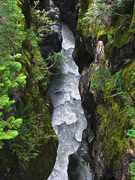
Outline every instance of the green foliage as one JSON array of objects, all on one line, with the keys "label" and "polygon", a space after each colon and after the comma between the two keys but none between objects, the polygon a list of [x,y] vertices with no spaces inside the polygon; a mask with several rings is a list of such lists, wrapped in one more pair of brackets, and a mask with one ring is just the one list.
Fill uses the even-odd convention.
[{"label": "green foliage", "polygon": [[[126,89],[124,80],[122,76],[122,70],[118,71],[115,75],[111,77],[109,70],[102,66],[98,66],[100,67],[96,67],[92,72],[91,82],[90,91],[98,92],[99,91],[104,91],[106,90],[110,92],[110,94],[114,92],[115,92],[115,95],[120,97],[124,102],[124,106],[127,112],[127,118],[128,118],[130,122],[131,120],[132,122],[131,117],[133,117],[133,113],[134,108],[132,106],[133,102],[132,99],[128,93],[128,91]],[[135,82],[134,77],[135,73],[131,74],[130,83],[134,83]],[[113,94],[112,97],[114,97]],[[106,95],[105,92],[104,94]]]},{"label": "green foliage", "polygon": [[17,1],[15,0],[12,1],[8,0],[2,0],[0,3],[0,13],[1,11],[0,20],[0,25],[1,23],[0,29],[1,35],[0,33],[1,42],[0,47],[1,51],[0,52],[0,56],[3,56],[4,59],[8,59],[10,55],[11,55],[14,53],[15,56],[15,51],[22,46],[22,42],[24,41],[25,37],[23,29],[23,24],[20,24],[20,21],[23,21],[24,16],[22,13],[20,8],[18,7],[17,6]]},{"label": "green foliage", "polygon": [[134,176],[130,179],[135,180],[135,162],[134,162],[130,164],[131,169],[130,173]]},{"label": "green foliage", "polygon": [[129,129],[127,132],[127,135],[131,138],[135,138],[135,128],[131,128],[133,129]]},{"label": "green foliage", "polygon": [[39,39],[34,31],[32,27],[29,29],[28,28],[25,30],[27,33],[27,34],[31,41],[31,43],[34,49],[36,49],[38,47],[38,43],[37,42]]},{"label": "green foliage", "polygon": [[[116,124],[111,121],[111,118],[119,121],[126,124],[126,121],[128,121],[128,126],[123,128],[121,135],[125,135],[124,134],[124,129],[130,139],[132,138],[135,139],[135,104],[134,99],[135,93],[134,88],[135,90],[135,76],[134,61],[129,58],[124,60],[123,69],[121,69],[116,73],[111,76],[105,72],[105,76],[100,74],[100,67],[96,67],[92,73],[90,91],[97,93],[101,92],[104,100],[102,105],[98,106],[97,110],[101,119],[101,124],[103,121],[103,125],[101,128],[103,131],[107,129],[112,131],[114,133],[108,132],[104,132],[104,147],[108,153],[108,159],[114,158],[113,161],[115,165],[115,158],[117,159],[116,155],[114,151],[110,149],[115,147],[115,151],[121,156],[122,151],[117,143],[117,135],[115,138],[116,131],[115,133],[110,126],[106,128],[107,121],[110,121],[111,125],[114,125],[113,129],[117,129],[118,121]],[[135,6],[133,0],[127,0],[123,1],[119,0],[116,1],[112,0],[106,1],[108,0],[95,0],[93,4],[90,4],[88,11],[84,14],[83,18],[78,21],[84,28],[80,28],[84,34],[86,34],[98,39],[104,35],[108,38],[108,42],[105,47],[105,53],[103,56],[105,62],[113,48],[120,48],[126,44],[131,35],[134,35],[135,29],[134,23],[135,17]],[[117,115],[117,118],[115,114],[111,115],[112,111],[114,107],[114,102],[116,102],[121,106],[119,110],[119,114],[124,115],[123,119],[120,119]],[[131,167],[131,174],[133,175],[133,179],[135,179],[135,165]],[[122,148],[124,144],[122,137],[118,143],[123,142]],[[130,126],[131,130],[127,130]],[[114,143],[114,147],[110,145]],[[113,141],[110,143],[106,141]],[[110,115],[107,117],[108,113]]]},{"label": "green foliage", "polygon": [[[49,139],[53,139],[52,138],[56,139],[55,135],[50,123],[51,123],[49,109],[46,108],[45,102],[41,96],[45,96],[49,82],[49,79],[47,63],[41,56],[41,54],[38,48],[38,38],[36,34],[32,28],[28,29],[26,29],[28,42],[27,40],[25,46],[26,47],[23,47],[23,52],[22,56],[20,60],[22,62],[22,66],[26,67],[26,69],[25,73],[28,74],[26,88],[25,86],[24,93],[24,97],[22,92],[21,96],[21,103],[17,104],[17,116],[22,118],[23,122],[19,130],[18,129],[19,135],[15,139],[9,142],[10,143],[10,147],[12,150],[17,156],[18,157],[20,166],[24,168],[25,169],[27,169],[30,160],[34,159],[41,153],[40,150],[42,145],[46,143],[47,144]],[[30,46],[31,49],[29,49],[29,44]],[[33,64],[31,62],[32,60]],[[28,76],[30,75],[31,77]]]},{"label": "green foliage", "polygon": [[[102,124],[103,122],[103,128],[101,124],[100,130],[101,128],[101,133],[105,133],[104,141],[104,149],[107,154],[108,152],[108,163],[110,163],[112,159],[113,158],[117,156],[119,153],[119,158],[124,146],[124,142],[122,139],[123,135],[125,140],[124,131],[127,127],[127,122],[132,128],[128,130],[126,135],[131,139],[135,139],[135,116],[134,89],[135,81],[134,64],[134,60],[129,59],[125,59],[124,66],[125,67],[114,74],[114,75],[110,76],[110,71],[105,68],[101,66],[95,67],[93,71],[92,70],[91,82],[90,91],[94,91],[92,92],[97,93],[100,91],[102,91],[104,95],[104,102],[109,103],[110,105],[109,111],[105,112],[106,109],[109,109],[106,107],[98,106],[97,109],[98,112],[101,117]],[[131,168],[132,169],[130,173],[133,175],[132,179],[134,179],[135,178],[134,174],[135,170],[134,169],[134,165],[130,164]],[[117,163],[114,159],[114,167],[116,168],[119,161],[119,159],[117,159]],[[119,130],[116,131],[118,123],[120,127],[124,126],[121,129],[118,127]],[[115,102],[119,102],[119,103],[121,107],[118,108],[118,104],[117,103],[117,107]],[[123,143],[119,146],[123,147],[121,149],[118,145],[121,141]],[[110,142],[111,140],[111,145],[109,145],[108,147],[108,138]],[[102,132],[105,128],[107,132]],[[121,135],[118,135],[116,132],[120,133],[121,131]],[[113,151],[114,147],[116,148],[115,152]],[[119,142],[117,145],[117,139]],[[113,147],[111,146],[114,143]],[[117,97],[116,99],[115,101],[115,97]],[[117,134],[116,136],[115,138],[115,134]],[[119,141],[118,137],[120,137]],[[101,72],[104,71],[106,72]]]},{"label": "green foliage", "polygon": [[[10,94],[11,94],[13,90],[11,89],[16,88],[20,86],[24,86],[26,77],[22,74],[20,73],[16,73],[21,70],[21,64],[17,61],[21,56],[21,54],[17,53],[17,49],[21,48],[23,40],[25,39],[24,28],[23,24],[20,24],[21,20],[23,22],[24,17],[20,9],[17,5],[17,1],[15,0],[12,1],[8,0],[3,0],[1,1],[0,2],[0,37],[1,41],[0,46],[0,95],[0,116],[1,114],[0,123],[0,140],[2,140],[14,138],[18,135],[18,131],[17,130],[20,126],[22,122],[22,119],[17,119],[16,120],[14,116],[11,116],[7,119],[4,118],[4,114],[9,112],[13,109],[11,105],[16,101],[10,99]],[[2,148],[3,143],[1,143],[0,148]]]},{"label": "green foliage", "polygon": [[[96,0],[95,3],[92,3],[88,10],[85,14],[83,19],[82,20],[86,25],[88,33],[89,31],[91,35],[93,33],[96,31],[99,31],[99,28],[101,32],[104,29],[106,29],[105,18],[106,17],[110,17],[112,13],[112,7],[114,3],[110,1],[104,0],[105,1],[100,0]],[[108,27],[108,24],[107,25]]]},{"label": "green foliage", "polygon": [[91,86],[90,90],[93,91],[99,91],[104,90],[104,89],[109,77],[110,77],[110,73],[109,70],[108,70],[103,66],[98,66],[100,67],[93,68],[92,73],[91,82]]},{"label": "green foliage", "polygon": [[[125,144],[126,139],[126,135],[124,132],[127,127],[128,122],[125,117],[125,112],[121,113],[119,112],[124,109],[123,108],[122,106],[115,102],[113,102],[111,107],[105,107],[105,110],[101,120],[102,121],[100,126],[99,128],[100,138],[103,144],[104,151],[107,158],[107,164],[109,168],[111,166],[112,171],[116,171],[119,161],[120,160],[122,151]],[[113,161],[113,167],[112,164],[111,164]],[[109,109],[107,112],[107,108]]]},{"label": "green foliage", "polygon": [[[33,88],[31,93],[32,94],[28,94],[30,90],[27,89],[26,95],[24,101],[25,102],[20,102],[23,104],[19,104],[18,115],[22,117],[23,119],[23,123],[20,129],[19,130],[19,136],[14,139],[15,140],[10,141],[10,146],[12,150],[12,151],[16,153],[19,160],[20,165],[25,169],[27,169],[29,161],[36,158],[40,153],[41,146],[44,144],[47,144],[50,139],[57,139],[52,127],[51,126],[50,112],[46,106],[47,102],[44,101],[39,91],[38,86],[34,87],[33,86],[33,84],[31,84]],[[32,82],[30,83],[33,83],[33,79]]]},{"label": "green foliage", "polygon": [[[37,112],[33,112],[29,115],[23,116],[24,121],[23,125],[19,131],[19,135],[14,143],[13,141],[11,145],[11,146],[14,152],[16,152],[16,153],[19,158],[20,163],[23,167],[27,168],[26,167],[27,162],[29,162],[29,159],[35,158],[39,153],[39,148],[42,144],[41,145],[41,140],[44,136],[44,132],[42,128],[43,124],[41,125],[39,120],[40,114],[35,113]],[[26,112],[26,109],[23,110]],[[28,109],[28,106],[27,107]]]},{"label": "green foliage", "polygon": [[134,72],[131,76],[131,83],[134,84],[135,82],[135,74]]},{"label": "green foliage", "polygon": [[[127,32],[127,27],[129,27],[131,19],[131,14],[127,14],[125,10],[125,3],[124,1],[104,0],[96,0],[95,3],[91,3],[89,7],[87,12],[85,13],[83,18],[79,19],[78,23],[79,25],[80,30],[81,29],[84,36],[88,36],[89,35],[93,37],[97,36],[96,37],[98,38],[103,35],[106,35],[108,39],[108,43],[111,45],[115,44],[118,48],[125,44],[127,41],[129,37],[129,32]],[[132,0],[129,1],[133,2]],[[113,28],[111,27],[112,25],[113,27]],[[116,21],[117,18],[117,23]]]},{"label": "green foliage", "polygon": [[48,34],[52,32],[52,29],[50,27],[54,24],[52,20],[49,18],[49,14],[50,12],[45,10],[44,8],[42,11],[38,8],[39,2],[40,1],[35,1],[35,3],[34,1],[35,5],[33,9],[33,14],[34,14],[36,19],[35,19],[37,26],[37,34],[39,38],[40,36],[40,38],[44,36],[48,36]]},{"label": "green foliage", "polygon": [[46,61],[48,65],[48,70],[49,68],[51,72],[54,73],[58,73],[62,72],[61,62],[62,64],[62,62],[66,62],[67,63],[66,59],[64,58],[62,53],[60,52],[56,53],[55,51],[53,54],[46,59]]},{"label": "green foliage", "polygon": [[48,78],[48,64],[47,60],[44,60],[41,56],[41,54],[38,48],[38,42],[40,38],[37,36],[32,27],[30,29],[26,29],[27,34],[31,41],[32,47],[33,45],[34,52],[34,56],[33,61],[34,59],[35,65],[37,67],[33,67],[33,68],[32,72],[33,71],[36,82],[41,82],[41,80],[44,87],[46,86],[46,78]]},{"label": "green foliage", "polygon": [[125,63],[125,65],[131,62],[131,59],[125,59],[124,65]]},{"label": "green foliage", "polygon": [[[50,115],[48,107],[49,107],[49,104],[45,102],[43,98],[46,95],[49,83],[48,62],[42,58],[38,46],[38,42],[40,39],[36,34],[32,27],[29,29],[25,29],[25,21],[24,16],[20,8],[17,4],[18,0],[2,0],[0,3],[0,37],[1,41],[0,46],[0,149],[2,149],[5,141],[11,139],[7,143],[8,147],[8,151],[10,148],[10,156],[18,157],[19,162],[22,168],[26,168],[30,160],[35,158],[40,152],[41,146],[44,144],[47,148],[49,140],[54,140],[55,142],[57,138],[55,134],[51,125]],[[41,11],[32,9],[35,13],[35,21],[37,24],[38,32],[37,34],[41,37],[45,35],[51,31],[48,26],[52,23],[47,16],[49,12]],[[19,101],[14,105],[15,102],[13,93],[19,90],[22,90]],[[11,111],[14,106],[16,106],[15,116]],[[48,151],[47,156],[48,160],[51,157],[48,157],[49,152]],[[44,26],[45,24],[45,28],[40,28],[40,26]],[[25,80],[27,75],[27,85]],[[56,58],[58,60],[59,53]],[[21,88],[24,86],[25,84],[25,88]],[[44,19],[45,15],[47,17]],[[51,59],[55,59],[54,57]],[[10,117],[10,113],[12,114]]]}]

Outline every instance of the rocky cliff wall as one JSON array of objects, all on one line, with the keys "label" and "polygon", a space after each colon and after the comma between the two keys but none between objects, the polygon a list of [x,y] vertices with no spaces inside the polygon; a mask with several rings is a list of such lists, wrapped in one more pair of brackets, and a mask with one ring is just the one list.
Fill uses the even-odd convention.
[{"label": "rocky cliff wall", "polygon": [[76,35],[76,30],[78,15],[78,0],[66,0],[62,1],[58,0],[53,0],[53,1],[60,10],[60,15],[61,21],[62,21],[68,25],[75,35]]},{"label": "rocky cliff wall", "polygon": [[[131,180],[131,175],[129,174],[130,168],[129,164],[135,161],[135,156],[134,137],[128,138],[127,133],[128,129],[134,128],[135,106],[134,102],[135,90],[135,83],[134,79],[135,67],[135,7],[132,1],[124,1],[124,12],[121,13],[123,18],[128,13],[128,21],[123,19],[118,16],[111,16],[111,22],[109,18],[105,18],[107,26],[102,26],[104,23],[97,28],[87,24],[84,18],[87,11],[91,6],[93,0],[65,1],[54,0],[54,2],[60,9],[61,19],[68,24],[73,31],[76,37],[76,46],[73,55],[75,61],[79,68],[81,76],[79,88],[85,113],[88,121],[88,128],[83,134],[88,156],[85,153],[83,160],[90,164],[93,171],[93,176],[94,180]],[[50,16],[58,22],[51,28],[55,30],[53,34],[47,38],[45,36],[40,42],[38,46],[35,34],[37,28],[34,22],[32,10],[29,5],[34,1],[26,1],[18,1],[19,5],[23,10],[25,17],[25,25],[27,29],[26,38],[20,51],[22,55],[20,61],[22,65],[22,71],[27,77],[27,82],[24,88],[19,91],[14,91],[14,98],[16,98],[16,106],[13,108],[17,116],[21,116],[24,120],[25,125],[23,130],[20,129],[20,136],[14,141],[6,144],[6,148],[1,153],[0,159],[2,163],[0,179],[35,179],[40,179],[47,178],[53,166],[55,160],[57,144],[57,138],[54,133],[50,123],[49,103],[45,101],[47,89],[49,82],[49,76],[48,72],[41,71],[39,67],[44,61],[40,54],[45,58],[54,51],[58,52],[61,47],[61,40],[59,20],[56,7],[52,9]],[[19,164],[25,161],[22,159],[27,157],[26,154],[36,156],[36,150],[40,155],[34,160],[27,163],[20,164],[31,170],[25,173]],[[37,138],[38,145],[32,152],[24,141],[29,143],[33,142],[33,136]],[[78,157],[71,157],[69,170],[72,174],[78,164],[74,167],[74,159],[78,161]],[[39,8],[49,10],[49,1],[40,0]],[[45,132],[46,136],[43,141],[41,136],[37,136],[38,132],[42,129],[41,134]],[[41,144],[45,144],[41,148],[38,148]],[[12,150],[13,156],[8,152]],[[90,130],[91,128],[93,133],[92,135]],[[25,130],[30,129],[30,132]],[[75,29],[77,25],[78,30]],[[21,160],[18,159],[19,155]],[[39,50],[41,48],[41,54]],[[43,74],[46,74],[44,78]],[[24,152],[21,154],[18,152]]]},{"label": "rocky cliff wall", "polygon": [[[131,179],[131,175],[129,174],[130,168],[129,164],[135,161],[135,155],[134,138],[132,137],[128,138],[127,133],[128,129],[134,127],[134,110],[135,106],[134,102],[135,88],[134,80],[130,79],[134,79],[135,65],[135,53],[134,51],[135,47],[134,40],[135,36],[134,31],[134,23],[135,11],[133,2],[124,2],[123,12],[129,14],[130,18],[126,26],[119,16],[117,18],[112,16],[110,27],[106,29],[102,28],[97,29],[89,26],[84,19],[86,16],[87,8],[90,8],[93,1],[86,2],[82,1],[79,1],[79,8],[78,31],[78,35],[76,41],[76,47],[73,56],[75,61],[78,65],[81,73],[80,86],[79,86],[82,99],[82,103],[88,118],[88,122],[93,130],[95,137],[92,155],[94,160],[92,165],[93,173],[93,178],[96,180],[109,180],[113,179],[120,180],[126,180]],[[87,34],[83,33],[85,28],[87,30]],[[110,35],[112,39],[110,43]],[[102,27],[103,23],[99,26]],[[122,25],[119,24],[121,21]]]},{"label": "rocky cliff wall", "polygon": [[[14,139],[8,141],[0,152],[0,179],[3,180],[25,180],[36,180],[40,180],[47,179],[54,165],[56,157],[57,143],[57,138],[53,129],[51,125],[51,109],[50,104],[46,97],[50,80],[50,76],[47,65],[45,61],[45,58],[52,54],[54,51],[58,52],[61,48],[61,39],[59,17],[59,13],[56,7],[52,4],[46,7],[51,10],[49,15],[55,23],[49,28],[53,30],[50,36],[41,38],[39,44],[39,39],[36,34],[37,34],[37,29],[36,18],[34,12],[33,5],[34,7],[33,1],[23,0],[18,1],[18,8],[22,9],[22,13],[23,13],[26,19],[19,23],[23,23],[25,27],[25,39],[22,45],[22,48],[18,50],[22,57],[19,60],[22,66],[21,72],[26,76],[26,83],[24,88],[13,89],[13,93],[11,98],[15,100],[16,102],[13,107],[12,114],[16,117],[22,118],[23,122],[19,131],[19,135]],[[39,8],[42,7],[42,4],[38,4]]]}]

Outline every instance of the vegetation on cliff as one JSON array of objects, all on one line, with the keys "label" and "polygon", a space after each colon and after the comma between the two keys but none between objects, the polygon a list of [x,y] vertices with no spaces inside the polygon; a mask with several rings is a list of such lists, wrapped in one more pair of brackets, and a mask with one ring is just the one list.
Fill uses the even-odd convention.
[{"label": "vegetation on cliff", "polygon": [[[46,168],[46,173],[43,178],[47,178],[55,160],[57,144],[57,138],[51,125],[49,103],[45,100],[48,88],[50,77],[48,71],[47,62],[42,58],[39,50],[38,43],[43,34],[47,35],[51,30],[48,28],[42,28],[43,24],[43,19],[39,22],[39,16],[46,16],[44,24],[47,26],[52,23],[47,16],[47,13],[43,10],[42,12],[36,8],[38,10],[31,9],[29,1],[7,0],[2,0],[0,3],[0,37],[1,41],[0,46],[0,146],[1,152],[0,150],[1,171],[0,175],[6,173],[9,180],[15,177],[8,177],[13,166],[18,166],[18,161],[20,166],[26,169],[31,166],[31,171],[33,167],[29,163],[30,159],[35,159],[37,155],[43,156],[46,158],[46,162],[44,168]],[[42,154],[42,149],[48,153],[46,154]],[[48,167],[48,159],[52,161]],[[11,165],[14,160],[16,165]],[[32,162],[34,167],[36,160]],[[7,173],[7,166],[9,169],[9,173]],[[45,173],[41,169],[40,173]],[[47,145],[50,143],[52,144],[51,146]],[[36,20],[39,23],[36,25]]]},{"label": "vegetation on cliff", "polygon": [[[0,119],[0,140],[9,139],[16,137],[18,134],[17,128],[18,129],[22,123],[22,119],[18,118],[17,120],[13,115],[10,115],[6,117],[4,117],[4,113],[9,112],[12,110],[12,104],[16,101],[10,97],[13,92],[13,89],[22,86],[26,83],[25,79],[26,77],[25,75],[21,73],[16,73],[21,70],[21,64],[17,61],[21,56],[21,54],[16,52],[18,49],[22,47],[22,42],[23,42],[25,38],[24,29],[24,24],[20,24],[20,21],[24,22],[24,16],[21,11],[21,9],[17,6],[17,2],[15,1],[11,1],[5,0],[7,1],[1,1],[0,4],[0,13],[1,11],[0,18],[0,37],[1,41],[0,48],[0,74],[1,78],[0,85],[1,89],[0,90],[0,108],[1,112],[0,113],[1,118]],[[0,148],[2,148],[3,143],[4,142],[0,141]]]},{"label": "vegetation on cliff", "polygon": [[130,165],[132,177],[128,174],[128,168],[125,176],[128,179],[135,179],[135,163],[132,159],[134,159],[135,155],[134,149],[135,149],[132,145],[135,141],[135,104],[134,100],[135,92],[135,56],[134,47],[134,43],[131,39],[135,39],[135,8],[134,1],[130,0],[115,1],[99,0],[91,1],[88,6],[88,10],[84,8],[80,14],[80,18],[78,21],[78,29],[82,31],[82,33],[85,38],[90,37],[99,41],[103,41],[104,45],[103,54],[102,60],[97,60],[90,65],[91,72],[90,87],[90,91],[93,95],[97,106],[97,116],[99,121],[98,125],[97,134],[97,141],[102,143],[104,155],[106,159],[107,163],[107,168],[113,169],[114,176],[118,178],[118,171],[122,157],[126,157],[126,153],[130,153],[132,158],[128,161]]}]

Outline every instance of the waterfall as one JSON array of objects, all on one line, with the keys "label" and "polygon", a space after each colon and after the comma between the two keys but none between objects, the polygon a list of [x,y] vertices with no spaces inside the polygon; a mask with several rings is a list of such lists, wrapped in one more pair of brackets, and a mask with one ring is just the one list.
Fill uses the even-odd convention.
[{"label": "waterfall", "polygon": [[[65,24],[62,24],[62,35],[63,39],[62,46],[62,51],[61,51],[66,59],[67,62],[63,61],[61,65],[63,70],[62,71],[62,72],[56,75],[52,78],[50,86],[49,93],[50,98],[53,105],[52,124],[56,133],[58,136],[59,143],[57,152],[57,156],[55,164],[53,169],[48,179],[49,180],[67,180],[69,179],[67,171],[68,169],[69,160],[69,156],[77,151],[81,144],[82,138],[82,134],[84,130],[87,126],[87,122],[84,113],[81,103],[81,100],[79,92],[78,87],[80,76],[77,65],[74,62],[72,58],[72,53],[74,49],[75,40],[73,34]],[[82,168],[87,170],[85,176],[91,176],[87,166],[85,166]],[[87,178],[87,177],[80,180],[91,180],[91,177]]]}]

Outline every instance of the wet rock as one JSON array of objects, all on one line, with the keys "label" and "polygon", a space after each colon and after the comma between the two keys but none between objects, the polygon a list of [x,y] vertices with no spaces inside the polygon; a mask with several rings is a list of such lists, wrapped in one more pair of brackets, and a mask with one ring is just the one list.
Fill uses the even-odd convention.
[{"label": "wet rock", "polygon": [[129,175],[130,168],[129,164],[133,162],[135,162],[135,150],[134,143],[133,145],[131,141],[130,144],[131,145],[127,148],[126,153],[123,151],[120,161],[120,162],[115,175],[117,179],[126,180],[130,179],[131,178],[130,176],[132,175]]},{"label": "wet rock", "polygon": [[90,55],[94,60],[95,58],[95,56],[97,52],[96,49],[97,45],[97,41],[95,37],[93,40],[93,38],[89,36],[86,38],[87,37],[83,37],[84,45],[85,43],[86,50]]},{"label": "wet rock", "polygon": [[[76,153],[72,154],[69,158],[68,173],[70,180],[92,180],[92,174],[90,168],[90,166],[92,162],[91,154],[89,146],[89,143],[91,143],[93,141],[94,137],[92,132],[90,128],[86,128],[83,133],[81,145],[80,146]],[[90,138],[92,140],[89,142]]]},{"label": "wet rock", "polygon": [[102,148],[102,144],[100,144],[102,143],[98,144],[98,149],[97,151],[96,145],[97,141],[95,144],[95,148],[93,148],[94,161],[93,168],[94,179],[102,179],[102,177],[104,177],[106,173],[105,166],[106,168],[106,160],[105,160]]},{"label": "wet rock", "polygon": [[77,9],[78,5],[77,7],[78,0],[62,0],[64,1],[58,0],[53,0],[55,4],[59,7],[60,11],[60,17],[62,22],[63,20],[63,22],[68,24],[68,25],[74,33],[75,35],[76,33],[77,22],[78,16],[78,7]]},{"label": "wet rock", "polygon": [[[81,73],[84,69],[88,67],[91,62],[93,61],[93,57],[94,57],[93,53],[90,54],[88,51],[88,45],[86,48],[86,44],[87,44],[83,39],[82,37],[78,35],[76,38],[75,44],[75,48],[73,54],[73,58],[76,63],[77,64],[79,68],[79,72]],[[90,42],[89,43],[90,45]]]},{"label": "wet rock", "polygon": [[75,154],[71,155],[69,159],[69,166],[68,170],[69,178],[71,180],[92,180],[91,173],[91,172],[88,165],[81,159],[80,158],[76,152]]},{"label": "wet rock", "polygon": [[[113,133],[109,138],[106,138],[106,134],[110,131],[112,131],[111,127],[112,127],[114,121],[118,126],[117,122],[118,118],[113,115],[113,122],[107,123],[110,125],[105,126],[105,121],[109,122],[109,117],[105,118],[107,119],[102,118],[111,106],[106,100],[104,104],[103,96],[104,94],[100,92],[94,94],[94,100],[92,94],[89,93],[90,80],[91,72],[89,66],[91,62],[93,63],[100,64],[106,66],[114,73],[120,69],[124,63],[125,59],[130,59],[134,58],[135,41],[135,37],[133,35],[129,37],[128,41],[122,45],[118,43],[119,48],[115,43],[108,46],[108,40],[106,34],[99,37],[98,41],[89,37],[85,37],[79,32],[76,38],[76,44],[74,52],[73,57],[76,63],[79,67],[79,72],[81,73],[81,77],[79,87],[80,92],[83,106],[89,124],[94,132],[95,138],[96,140],[93,146],[93,156],[94,160],[92,168],[93,172],[93,180],[127,180],[131,179],[129,172],[130,171],[129,164],[135,161],[134,152],[134,148],[128,148],[122,152],[118,152],[120,148],[110,147],[113,144],[111,140],[115,137]],[[94,101],[97,105],[105,106],[102,113],[103,113],[102,117],[100,118],[95,109]],[[82,15],[87,8],[87,0],[81,1],[79,3]],[[102,56],[105,49],[105,55],[107,55],[107,62],[104,58],[105,64],[102,60]],[[105,17],[105,23],[111,27],[110,20]],[[117,150],[111,154],[112,150],[113,149]],[[122,137],[125,132],[123,128]],[[118,143],[115,141],[114,146]],[[100,130],[102,129],[102,135]],[[107,145],[105,150],[105,144]],[[132,11],[132,8],[129,9]],[[119,39],[122,41],[122,38]]]},{"label": "wet rock", "polygon": [[79,84],[79,91],[81,96],[82,104],[83,107],[85,111],[84,111],[87,118],[88,122],[91,127],[94,133],[95,131],[96,133],[96,126],[95,111],[95,104],[93,98],[93,96],[90,92],[89,94],[90,81],[91,69],[89,68],[87,69],[82,72]]},{"label": "wet rock", "polygon": [[49,9],[49,0],[40,0],[40,8],[41,10],[44,9],[48,11]]},{"label": "wet rock", "polygon": [[113,166],[112,168],[108,167],[107,163],[107,159],[104,157],[106,156],[104,152],[103,146],[101,141],[97,141],[94,143],[93,150],[94,160],[93,167],[93,171],[94,179],[99,180],[127,180],[131,179],[131,175],[129,174],[130,168],[129,164],[135,161],[135,148],[130,146],[126,149],[124,149],[122,154],[121,157],[120,162],[117,169],[115,173],[113,171]]},{"label": "wet rock", "polygon": [[94,143],[93,150],[94,161],[92,169],[93,173],[93,179],[98,180],[116,180],[114,176],[113,177],[113,172],[112,168],[111,171],[107,166],[107,160],[105,156],[103,147],[102,142],[98,141],[97,141]]},{"label": "wet rock", "polygon": [[131,36],[125,45],[122,46],[124,47],[118,48],[114,47],[108,59],[108,67],[111,69],[113,73],[117,71],[121,66],[124,62],[126,58],[127,59],[133,56],[134,55],[135,43],[135,37],[133,36]]}]

